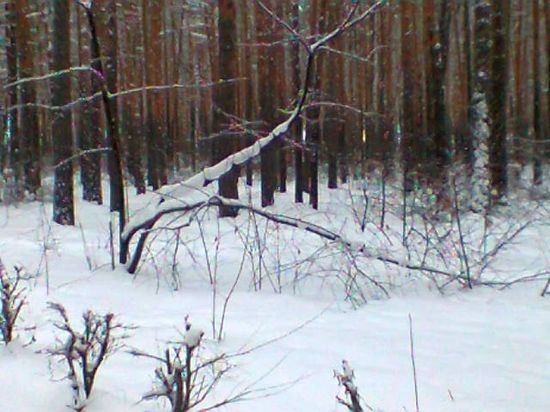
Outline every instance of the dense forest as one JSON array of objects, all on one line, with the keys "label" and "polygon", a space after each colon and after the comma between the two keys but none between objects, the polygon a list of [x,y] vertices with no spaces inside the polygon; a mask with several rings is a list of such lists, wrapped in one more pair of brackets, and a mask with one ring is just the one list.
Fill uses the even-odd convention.
[{"label": "dense forest", "polygon": [[549,411],[550,273],[550,0],[0,0],[0,379],[0,411],[16,412],[73,410],[79,412],[210,411],[377,411],[500,412]]},{"label": "dense forest", "polygon": [[[402,1],[270,0],[3,0],[0,35],[2,88],[0,166],[13,198],[40,198],[45,177],[54,173],[54,221],[73,225],[73,174],[79,169],[84,200],[102,203],[102,172],[111,176],[111,209],[124,211],[124,187],[134,186],[137,193],[160,188],[254,143],[286,118],[303,93],[307,54],[301,43],[311,44],[340,25],[354,9],[374,11],[321,48],[313,65],[303,112],[290,131],[256,158],[220,177],[220,195],[238,198],[237,178],[246,175],[246,184],[261,178],[261,204],[272,205],[275,191],[287,191],[287,180],[294,180],[295,202],[307,201],[317,209],[319,180],[330,188],[373,172],[402,181],[406,190],[429,187],[443,208],[448,201],[448,185],[455,174],[469,175],[471,190],[481,207],[500,202],[526,175],[533,186],[541,185],[550,154],[549,135],[549,3],[543,0]],[[236,213],[230,208],[221,208],[222,216]]]}]

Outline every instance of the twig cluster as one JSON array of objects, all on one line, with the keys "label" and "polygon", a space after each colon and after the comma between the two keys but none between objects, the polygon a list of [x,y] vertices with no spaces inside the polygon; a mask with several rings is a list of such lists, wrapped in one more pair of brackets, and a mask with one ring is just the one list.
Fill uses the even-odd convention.
[{"label": "twig cluster", "polygon": [[82,315],[84,331],[80,332],[71,324],[65,308],[61,304],[50,303],[50,308],[56,312],[60,320],[54,323],[55,327],[66,334],[65,341],[59,341],[59,345],[47,351],[51,356],[58,357],[65,362],[68,369],[67,378],[70,382],[73,395],[73,403],[72,408],[77,411],[83,411],[92,392],[98,370],[104,363],[108,356],[118,349],[126,335],[117,333],[128,328],[114,321],[114,315],[110,313],[99,315],[89,310]]},{"label": "twig cluster", "polygon": [[364,410],[361,404],[361,398],[357,387],[355,383],[355,377],[354,372],[347,360],[342,360],[342,371],[334,371],[334,375],[338,382],[344,389],[346,400],[338,395],[336,398],[338,402],[346,407],[351,412],[363,412]]},{"label": "twig cluster", "polygon": [[[154,400],[164,398],[170,403],[172,412],[184,412],[189,411],[204,402],[215,386],[231,367],[226,363],[225,354],[216,355],[205,360],[201,359],[199,353],[204,333],[201,329],[193,327],[186,316],[186,329],[181,342],[176,342],[170,347],[165,350],[164,357],[161,357],[136,350],[129,351],[133,356],[150,358],[159,361],[160,365],[155,371],[155,387],[143,396],[142,400]],[[207,409],[212,409],[230,401],[228,400]]]},{"label": "twig cluster", "polygon": [[26,288],[21,286],[21,281],[27,279],[22,268],[18,267],[14,268],[14,274],[10,275],[0,258],[0,341],[7,345],[13,340],[14,336],[15,325],[26,300],[25,294]]}]

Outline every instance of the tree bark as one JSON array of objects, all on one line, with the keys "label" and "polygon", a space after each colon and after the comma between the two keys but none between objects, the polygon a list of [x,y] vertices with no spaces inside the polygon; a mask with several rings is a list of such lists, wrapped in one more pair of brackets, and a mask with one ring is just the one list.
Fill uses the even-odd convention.
[{"label": "tree bark", "polygon": [[[295,203],[303,203],[304,180],[303,165],[303,153],[302,146],[303,124],[301,118],[292,125],[292,137],[295,142],[294,151],[295,183]],[[301,46],[296,38],[291,46],[291,58],[292,88],[293,94],[299,98],[299,93],[302,86],[300,65],[300,54]],[[292,6],[292,26],[294,30],[298,31],[300,27],[300,7],[297,1]]]},{"label": "tree bark", "polygon": [[[19,146],[20,160],[23,164],[25,188],[30,194],[36,195],[41,185],[41,148],[39,139],[40,134],[37,110],[33,105],[37,103],[35,85],[32,81],[21,84],[19,88],[21,108],[20,113],[21,117],[19,131],[19,136],[15,137],[21,142]],[[16,21],[15,29],[16,34],[19,76],[20,79],[30,78],[34,76],[34,55],[31,23],[29,17],[33,11],[29,4],[29,0],[14,0],[15,5]]]},{"label": "tree bark", "polygon": [[[147,158],[148,184],[155,190],[160,189],[165,173],[165,158],[166,154],[164,146],[165,136],[164,98],[162,92],[151,90],[146,90],[146,109]],[[160,39],[162,27],[162,6],[161,1],[153,0],[143,0],[143,25],[145,44],[145,53],[146,87],[159,86],[162,82],[162,72],[160,67],[161,57],[161,43]]]},{"label": "tree bark", "polygon": [[[90,151],[97,150],[102,147],[102,134],[100,110],[100,103],[96,101],[84,101],[81,105],[79,110],[77,134],[77,140],[79,149],[84,152],[79,158],[80,168],[80,179],[82,186],[82,192],[83,200],[102,204],[103,200],[102,194],[101,171],[101,153],[90,153]],[[85,26],[86,22],[82,20],[83,16],[80,8],[77,9],[78,51],[79,63],[81,67],[91,62],[91,36]],[[91,72],[80,72],[78,76],[79,82],[79,94],[83,99],[100,91],[99,87],[91,86],[98,81],[92,78],[96,76]],[[91,66],[96,68],[93,62]]]},{"label": "tree bark", "polygon": [[[233,153],[236,148],[237,137],[232,135],[230,125],[232,121],[230,117],[237,114],[237,94],[236,85],[231,82],[220,84],[224,81],[233,79],[237,77],[236,20],[236,6],[234,0],[219,0],[218,4],[219,8],[218,27],[219,38],[218,42],[219,52],[219,83],[215,90],[214,95],[215,110],[214,117],[215,130],[219,135],[214,142],[213,164],[217,163]],[[238,200],[238,185],[239,169],[235,168],[231,172],[223,176],[218,183],[218,191],[221,196]],[[238,215],[238,210],[227,206],[220,206],[219,211],[220,217],[234,217]]]},{"label": "tree bark", "polygon": [[[272,40],[272,19],[259,5],[255,4],[255,9],[257,33],[257,41],[261,48],[258,53],[259,93],[259,104],[260,108],[259,113],[262,125],[266,130],[270,130],[274,124],[274,104],[275,82],[273,65],[274,61],[269,45]],[[263,208],[274,204],[274,195],[277,183],[276,173],[277,167],[276,158],[276,147],[274,145],[261,152],[261,204]],[[272,10],[273,1],[264,1],[263,3]]]},{"label": "tree bark", "polygon": [[507,52],[507,40],[509,12],[508,0],[494,0],[493,4],[492,23],[493,43],[491,68],[492,86],[492,93],[489,101],[490,115],[492,123],[489,150],[489,162],[491,181],[491,193],[494,200],[498,201],[506,195],[507,185],[507,159],[506,136],[507,129],[506,124],[506,108],[508,63]]},{"label": "tree bark", "polygon": [[[72,120],[71,111],[63,109],[57,111],[53,117],[52,127],[53,135],[53,149],[55,170],[54,179],[53,220],[61,225],[74,225],[73,171],[72,161],[68,160],[72,155],[73,150],[72,129]],[[70,50],[70,0],[56,0],[53,5],[53,37],[52,70],[57,72],[65,70],[71,67]],[[63,106],[71,102],[71,80],[69,74],[57,76],[52,79],[52,106]]]}]

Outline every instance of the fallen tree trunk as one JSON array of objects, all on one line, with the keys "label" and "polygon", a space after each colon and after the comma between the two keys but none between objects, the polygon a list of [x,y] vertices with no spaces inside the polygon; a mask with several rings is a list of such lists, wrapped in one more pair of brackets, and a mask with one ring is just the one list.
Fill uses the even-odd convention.
[{"label": "fallen tree trunk", "polygon": [[[204,194],[200,192],[201,188],[225,176],[235,167],[243,165],[250,161],[290,132],[291,127],[300,117],[310,90],[315,58],[318,52],[327,44],[342,34],[360,23],[375,12],[385,2],[382,0],[377,2],[356,16],[359,5],[357,1],[351,8],[348,14],[336,28],[312,43],[264,6],[260,0],[256,0],[262,9],[271,16],[274,21],[288,31],[304,48],[307,54],[307,59],[304,82],[301,95],[297,97],[297,104],[289,117],[272,130],[270,134],[244,149],[231,155],[214,165],[205,169],[176,186],[184,189],[178,194],[178,198],[166,199],[172,194],[168,193],[154,209],[145,210],[130,221],[121,236],[120,247],[120,262],[126,265],[128,257],[130,244],[137,232],[143,230],[127,270],[133,274],[137,268],[148,234],[158,220],[163,216],[169,213],[183,212],[191,210],[191,205],[199,206],[195,203],[186,202],[181,200],[189,196],[191,200],[198,192],[200,205],[204,204]],[[218,206],[226,203],[218,201]]]}]

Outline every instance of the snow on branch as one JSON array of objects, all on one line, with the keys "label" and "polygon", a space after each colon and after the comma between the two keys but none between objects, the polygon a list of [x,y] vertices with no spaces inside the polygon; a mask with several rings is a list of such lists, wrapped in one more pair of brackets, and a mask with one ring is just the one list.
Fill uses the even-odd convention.
[{"label": "snow on branch", "polygon": [[[136,248],[138,262],[146,239],[147,233],[161,216],[171,212],[178,212],[189,210],[189,204],[180,200],[184,198],[192,198],[198,193],[204,202],[204,196],[199,189],[221,178],[231,171],[234,167],[242,165],[256,157],[264,150],[287,134],[294,121],[299,118],[305,105],[312,78],[313,64],[316,55],[323,46],[361,22],[376,11],[385,2],[381,0],[360,14],[356,15],[359,8],[359,3],[355,3],[346,17],[334,30],[322,37],[312,44],[298,33],[299,41],[305,48],[308,56],[306,66],[303,90],[294,109],[289,117],[277,126],[265,137],[258,140],[252,145],[229,156],[213,166],[205,168],[200,172],[176,186],[184,189],[177,194],[178,199],[164,200],[155,207],[144,210],[135,216],[127,225],[121,237],[120,262],[126,263],[130,243],[134,235],[140,230],[144,230]],[[268,9],[264,5],[263,9],[273,17],[277,23],[286,28],[288,27]],[[137,268],[136,253],[128,271],[132,273]],[[160,192],[175,197],[167,188]]]},{"label": "snow on branch", "polygon": [[[336,398],[339,403],[347,408],[351,412],[363,412],[364,410],[361,404],[361,398],[359,394],[358,388],[355,383],[355,376],[354,371],[346,360],[342,360],[342,371],[334,371],[334,375],[340,386],[344,388],[345,395],[347,399],[337,396]],[[373,410],[369,406],[368,410]]]},{"label": "snow on branch", "polygon": [[0,258],[0,341],[7,345],[12,341],[14,337],[15,325],[19,317],[22,308],[25,304],[26,300],[26,288],[21,286],[21,281],[29,279],[25,275],[25,273],[21,267],[14,267],[15,274],[10,274]]},{"label": "snow on branch", "polygon": [[[210,207],[228,206],[236,209],[249,211],[270,221],[302,230],[310,233],[339,245],[349,252],[387,264],[411,270],[427,272],[444,276],[454,280],[465,280],[465,275],[461,273],[455,273],[442,270],[422,264],[413,263],[382,255],[369,249],[365,244],[351,241],[332,231],[322,226],[293,217],[273,213],[265,209],[255,207],[252,205],[243,203],[238,200],[225,198],[215,195],[208,197],[204,192],[202,201],[196,198],[191,202],[176,201],[164,202],[148,220],[144,221],[141,227],[134,226],[135,234],[139,229],[143,231],[132,255],[127,269],[131,274],[136,271],[144,249],[146,240],[156,222],[166,215],[176,213],[186,214],[194,210]],[[385,296],[389,296],[387,289],[374,279],[370,278],[368,280],[381,290]],[[130,246],[126,242],[126,247]]]},{"label": "snow on branch", "polygon": [[69,381],[71,386],[73,404],[71,408],[76,411],[83,411],[92,392],[98,371],[108,357],[122,345],[122,340],[128,336],[124,332],[129,328],[115,322],[113,313],[108,313],[104,315],[99,315],[89,310],[84,313],[82,317],[84,327],[82,331],[77,330],[71,323],[65,307],[57,303],[50,303],[49,307],[57,314],[59,320],[54,322],[54,326],[65,335],[65,339],[59,340],[57,345],[47,350],[48,354],[65,362],[68,371],[66,377]]}]

